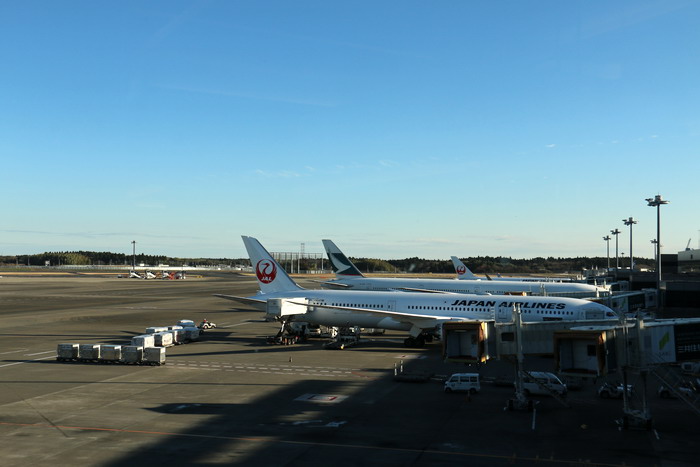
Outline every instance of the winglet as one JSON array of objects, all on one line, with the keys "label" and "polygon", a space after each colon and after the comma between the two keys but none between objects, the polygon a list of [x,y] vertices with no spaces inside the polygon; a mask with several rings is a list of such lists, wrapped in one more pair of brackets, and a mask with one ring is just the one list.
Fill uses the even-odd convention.
[{"label": "winglet", "polygon": [[359,270],[342,252],[331,240],[324,239],[322,242],[332,266],[334,273],[338,276],[365,277]]},{"label": "winglet", "polygon": [[457,274],[457,278],[461,280],[478,280],[480,277],[475,276],[459,258],[455,256],[451,256],[451,258]]}]

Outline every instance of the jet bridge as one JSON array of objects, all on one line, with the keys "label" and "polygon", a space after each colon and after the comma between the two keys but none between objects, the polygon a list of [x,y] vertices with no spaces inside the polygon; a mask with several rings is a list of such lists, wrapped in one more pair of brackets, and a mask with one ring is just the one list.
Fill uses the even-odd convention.
[{"label": "jet bridge", "polygon": [[443,359],[448,362],[461,363],[482,363],[489,359],[489,351],[487,345],[489,338],[489,322],[447,322],[442,324],[443,350]]},{"label": "jet bridge", "polygon": [[563,375],[585,377],[596,377],[606,375],[610,369],[616,369],[618,360],[617,336],[620,329],[614,326],[583,326],[555,332],[553,338],[555,371]]}]

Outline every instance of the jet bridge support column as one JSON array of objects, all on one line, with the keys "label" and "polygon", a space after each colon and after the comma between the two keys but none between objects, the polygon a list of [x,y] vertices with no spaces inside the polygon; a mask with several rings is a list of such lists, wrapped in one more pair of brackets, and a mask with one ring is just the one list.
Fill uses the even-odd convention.
[{"label": "jet bridge support column", "polygon": [[[625,361],[622,367],[623,377],[623,417],[617,421],[620,426],[625,429],[632,428],[641,428],[649,430],[652,426],[652,420],[650,410],[647,403],[647,380],[648,372],[641,353],[643,339],[641,333],[642,320],[636,319],[634,329],[634,338],[630,340],[630,330],[627,324],[627,318],[623,317],[621,321],[623,331],[625,351],[623,354]],[[642,385],[642,396],[641,394],[642,405],[642,409],[634,409],[632,405],[632,395],[629,390],[628,375],[629,371],[636,369],[640,377]],[[636,347],[631,348],[632,344]]]},{"label": "jet bridge support column", "polygon": [[510,410],[516,409],[521,410],[525,409],[529,410],[533,410],[533,402],[526,397],[523,388],[523,366],[524,358],[522,344],[522,321],[520,304],[513,305],[513,321],[515,325],[515,334],[517,354],[515,369],[515,398],[507,400],[507,408]]}]

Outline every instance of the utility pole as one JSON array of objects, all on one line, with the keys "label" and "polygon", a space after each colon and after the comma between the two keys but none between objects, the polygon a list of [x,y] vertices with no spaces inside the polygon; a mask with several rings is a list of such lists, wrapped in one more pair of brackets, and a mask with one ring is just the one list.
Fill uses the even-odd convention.
[{"label": "utility pole", "polygon": [[661,250],[660,227],[660,205],[667,204],[671,201],[664,200],[660,194],[658,194],[653,198],[648,198],[646,199],[648,206],[657,208],[657,221],[656,254],[657,295],[657,306],[659,309],[661,305],[660,300],[661,269]]},{"label": "utility pole", "polygon": [[611,239],[612,238],[608,235],[607,235],[603,237],[603,240],[606,241],[607,249],[607,269],[609,272],[610,266],[610,249],[609,242]]},{"label": "utility pole", "polygon": [[623,219],[623,221],[625,225],[629,226],[630,230],[630,248],[629,252],[630,256],[630,272],[632,271],[634,266],[633,253],[632,247],[633,243],[632,238],[633,240],[632,227],[634,224],[638,223],[633,217],[629,217],[629,219]]},{"label": "utility pole", "polygon": [[615,247],[616,261],[616,270],[619,269],[619,263],[618,244],[618,236],[621,232],[617,228],[611,231],[610,230],[611,234],[615,235],[616,243]]}]

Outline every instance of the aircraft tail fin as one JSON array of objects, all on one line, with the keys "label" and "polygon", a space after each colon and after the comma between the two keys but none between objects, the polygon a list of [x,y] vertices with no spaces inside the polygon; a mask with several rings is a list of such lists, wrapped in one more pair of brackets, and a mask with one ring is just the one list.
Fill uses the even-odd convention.
[{"label": "aircraft tail fin", "polygon": [[459,258],[455,256],[451,256],[451,258],[457,274],[457,278],[461,280],[467,279],[468,280],[475,280],[480,279],[472,273],[469,269]]},{"label": "aircraft tail fin", "polygon": [[332,266],[334,273],[338,276],[343,276],[364,277],[362,273],[357,268],[342,252],[331,240],[324,239],[322,242]]},{"label": "aircraft tail fin", "polygon": [[272,257],[266,249],[262,246],[258,240],[252,237],[242,236],[243,241],[248,253],[252,266],[257,278],[260,290],[264,294],[269,293],[295,291],[301,289],[278,263]]}]

